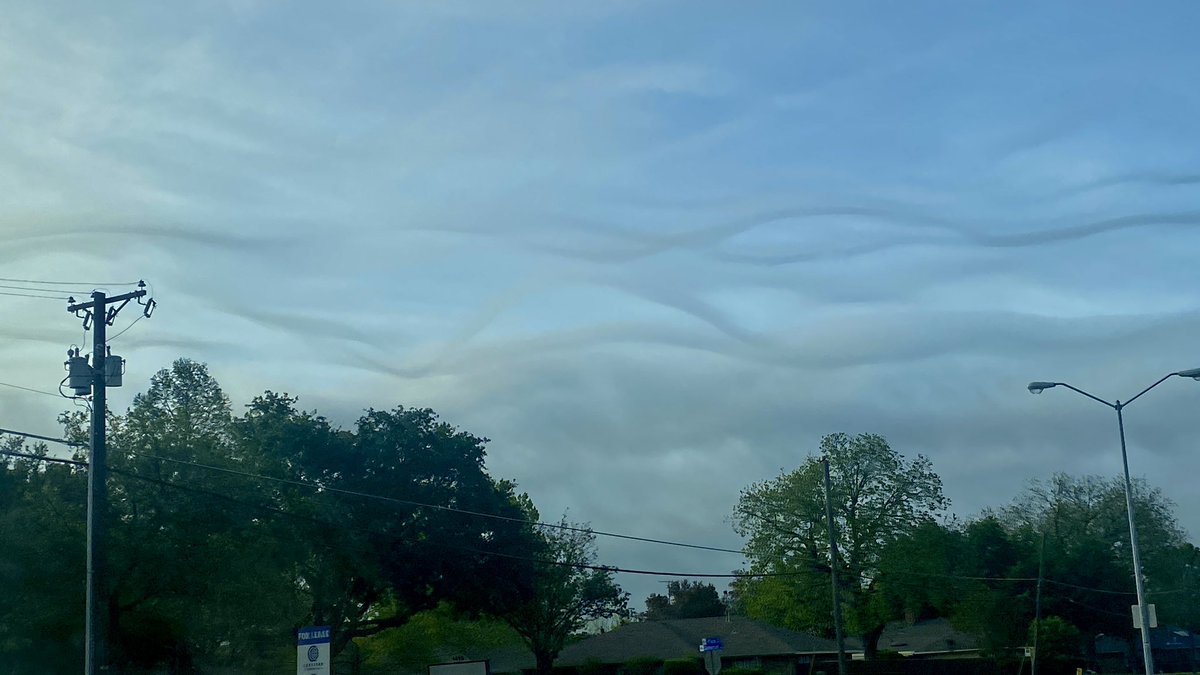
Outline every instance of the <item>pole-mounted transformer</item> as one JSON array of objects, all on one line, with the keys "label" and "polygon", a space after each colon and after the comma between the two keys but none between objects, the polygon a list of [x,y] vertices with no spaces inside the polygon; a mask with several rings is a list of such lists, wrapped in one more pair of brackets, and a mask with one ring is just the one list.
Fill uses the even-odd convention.
[{"label": "pole-mounted transformer", "polygon": [[85,396],[90,393],[93,379],[93,371],[89,365],[86,357],[80,355],[80,350],[71,347],[67,352],[69,359],[63,364],[68,373],[67,384],[74,392],[75,396]]},{"label": "pole-mounted transformer", "polygon": [[[95,370],[88,364],[88,359],[80,354],[80,350],[73,347],[67,351],[69,359],[63,364],[68,373],[66,380],[66,385],[74,391],[75,396],[87,396],[91,391],[93,382],[95,378]],[[126,363],[123,357],[112,354],[110,348],[106,348],[107,354],[104,360],[104,380],[106,388],[122,387]]]}]

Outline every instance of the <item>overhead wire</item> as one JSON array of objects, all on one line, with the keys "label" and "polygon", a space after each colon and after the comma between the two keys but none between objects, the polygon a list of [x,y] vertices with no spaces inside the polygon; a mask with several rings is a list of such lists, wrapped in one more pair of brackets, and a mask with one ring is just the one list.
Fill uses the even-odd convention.
[{"label": "overhead wire", "polygon": [[0,382],[0,386],[8,387],[33,393],[41,394],[58,398],[59,394],[47,391],[4,382]]},{"label": "overhead wire", "polygon": [[[351,490],[304,481],[263,475],[239,470],[144,453],[129,453],[134,456],[152,460],[169,462],[222,473],[294,486],[318,491],[372,499],[399,504],[503,521],[523,523],[546,528],[592,534],[613,538],[702,550],[742,554],[741,550],[666,540],[591,529],[558,523],[549,523],[435,504],[426,503]],[[0,428],[0,433],[5,433],[76,446],[86,445],[62,439]]]},{"label": "overhead wire", "polygon": [[0,434],[6,434],[61,444],[74,447],[87,447],[87,444],[70,441],[66,439],[52,437],[33,433],[14,430],[4,428],[0,428]]},{"label": "overhead wire", "polygon": [[145,318],[144,313],[139,313],[138,317],[133,319],[126,327],[116,331],[116,335],[109,337],[108,342],[118,339],[121,335],[125,335],[126,330],[133,328],[133,325]]},{"label": "overhead wire", "polygon": [[90,291],[64,289],[58,288],[44,288],[25,286],[6,285],[0,284],[0,289],[5,289],[32,292],[51,293],[65,293],[73,295],[81,295],[90,293]]},{"label": "overhead wire", "polygon": [[[496,551],[489,551],[426,540],[413,540],[387,533],[356,528],[355,531],[372,536],[388,538],[393,540],[452,549],[474,554],[497,557],[535,563],[589,570],[639,575],[704,578],[780,577],[798,575],[802,572],[756,573],[696,573],[626,568],[617,566],[577,563],[524,556]],[[293,513],[276,507],[250,502],[212,491],[179,484],[174,482],[140,475],[134,472],[111,468],[111,472],[147,482],[215,497],[225,501],[335,528],[345,529],[344,526],[317,518]]]},{"label": "overhead wire", "polygon": [[[575,568],[647,576],[667,576],[679,578],[760,578],[800,576],[810,574],[809,570],[786,572],[699,573],[643,569],[606,565],[597,565],[548,560],[494,551],[486,551],[433,542],[420,542],[432,545],[452,548],[472,553]],[[266,505],[249,502],[225,494],[141,475],[136,472],[111,467],[110,472],[150,483],[214,497],[233,503],[333,527],[345,529],[341,525]],[[351,491],[321,488],[326,491],[341,492],[415,505],[533,524],[540,526],[586,532],[591,530],[548,523],[535,523],[515,518],[472,512]],[[955,580],[978,581],[1037,582],[1037,577],[997,577],[892,571],[892,574]],[[36,460],[86,467],[86,462],[47,457],[28,453],[0,450],[0,454]],[[1085,591],[1129,596],[1133,593],[1078,585],[1043,577],[1044,582]],[[0,428],[0,432],[78,446],[83,444],[55,438]],[[228,469],[229,473],[314,487],[315,485]],[[200,468],[225,470],[219,467],[154,456],[139,455],[144,458],[171,461]],[[361,533],[403,540],[395,535],[359,529]],[[1150,593],[1156,595],[1184,592],[1189,589],[1172,589]],[[650,540],[656,543],[667,543],[663,540]],[[1086,606],[1074,600],[1067,600]]]},{"label": "overhead wire", "polygon": [[598,536],[702,550],[739,554],[743,554],[741,550],[629,535],[562,524],[530,521],[526,519],[482,512],[441,505],[425,503],[351,490],[305,481],[261,475],[229,468],[216,466],[142,453],[130,453],[144,458],[175,463],[202,469],[295,486],[320,491],[372,499],[405,505],[457,513],[503,521],[525,523],[542,527],[577,532],[589,532]]},{"label": "overhead wire", "polygon": [[49,299],[66,301],[69,297],[66,295],[51,295],[26,293],[4,292],[0,292],[0,296],[21,297],[34,298]]},{"label": "overhead wire", "polygon": [[39,461],[77,466],[82,467],[86,467],[87,463],[82,461],[51,457],[29,453],[7,450],[0,450],[0,455],[3,455]]},{"label": "overhead wire", "polygon": [[117,282],[107,283],[80,281],[60,281],[7,278],[0,277],[0,282],[17,283],[58,286],[92,286],[96,287],[107,286],[134,286],[138,284],[138,281],[126,282]]}]

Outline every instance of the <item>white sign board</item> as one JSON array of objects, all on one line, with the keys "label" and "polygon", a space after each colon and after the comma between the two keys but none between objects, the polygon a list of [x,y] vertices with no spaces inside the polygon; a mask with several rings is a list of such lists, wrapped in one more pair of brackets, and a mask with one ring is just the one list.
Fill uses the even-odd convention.
[{"label": "white sign board", "polygon": [[[1131,608],[1133,619],[1133,625],[1135,629],[1142,629],[1142,624],[1141,617],[1138,605],[1132,605]],[[1157,628],[1158,624],[1156,611],[1156,607],[1153,603],[1147,606],[1150,624],[1150,628]]]},{"label": "white sign board", "polygon": [[435,664],[428,666],[428,675],[490,675],[490,668],[488,660],[466,661],[465,660],[452,662]]},{"label": "white sign board", "polygon": [[301,628],[297,634],[297,675],[330,675],[330,629],[327,625]]}]

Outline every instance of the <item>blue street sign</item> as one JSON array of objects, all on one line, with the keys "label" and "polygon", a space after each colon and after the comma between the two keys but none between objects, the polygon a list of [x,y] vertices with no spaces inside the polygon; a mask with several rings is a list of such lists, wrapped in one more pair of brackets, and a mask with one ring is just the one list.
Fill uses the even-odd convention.
[{"label": "blue street sign", "polygon": [[723,651],[723,644],[721,638],[717,637],[712,637],[710,638],[705,638],[700,647],[701,652],[719,651]]}]

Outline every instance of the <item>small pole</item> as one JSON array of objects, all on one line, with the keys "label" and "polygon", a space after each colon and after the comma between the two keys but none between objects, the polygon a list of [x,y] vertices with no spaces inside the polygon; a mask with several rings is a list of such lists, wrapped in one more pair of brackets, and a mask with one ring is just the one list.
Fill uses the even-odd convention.
[{"label": "small pole", "polygon": [[87,547],[86,628],[85,675],[94,675],[106,671],[106,632],[107,601],[104,552],[105,519],[107,508],[105,427],[106,401],[105,357],[106,325],[105,315],[107,310],[105,293],[97,291],[93,293],[93,345],[92,362],[93,376],[92,389],[93,405],[91,423],[91,444],[88,469],[88,506],[86,527]]},{"label": "small pole", "polygon": [[846,675],[847,669],[842,621],[842,614],[837,569],[838,553],[831,496],[830,466],[828,457],[823,457],[822,461],[824,469],[824,482],[827,523],[830,549],[830,562],[834,624],[836,641],[838,653],[838,669],[839,675]]},{"label": "small pole", "polygon": [[1044,562],[1046,539],[1046,530],[1043,528],[1041,539],[1039,558],[1039,567],[1037,584],[1035,598],[1035,615],[1033,645],[1033,652],[1031,656],[1031,675],[1037,675],[1037,669],[1039,646],[1039,637],[1041,613],[1041,599],[1043,586],[1044,570]]}]

